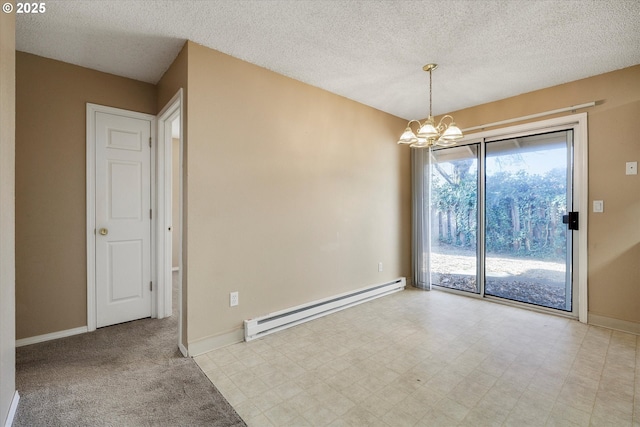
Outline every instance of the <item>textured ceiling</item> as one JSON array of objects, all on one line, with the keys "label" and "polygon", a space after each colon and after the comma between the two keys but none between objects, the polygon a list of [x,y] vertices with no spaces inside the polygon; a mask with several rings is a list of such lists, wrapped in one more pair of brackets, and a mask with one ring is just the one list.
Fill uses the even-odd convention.
[{"label": "textured ceiling", "polygon": [[45,14],[17,15],[17,49],[22,51],[156,84],[172,62],[187,39],[406,119],[426,117],[428,110],[428,74],[422,71],[423,64],[436,61],[440,67],[433,72],[433,113],[439,114],[622,68],[640,63],[640,0],[554,0],[450,1],[266,0],[154,1],[136,0],[116,1],[48,0]]}]

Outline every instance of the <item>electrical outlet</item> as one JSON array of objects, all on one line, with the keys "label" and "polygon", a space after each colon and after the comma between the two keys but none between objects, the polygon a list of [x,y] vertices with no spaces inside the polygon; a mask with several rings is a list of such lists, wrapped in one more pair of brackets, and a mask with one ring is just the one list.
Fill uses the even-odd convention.
[{"label": "electrical outlet", "polygon": [[626,175],[637,175],[638,173],[638,166],[637,162],[626,162]]},{"label": "electrical outlet", "polygon": [[237,306],[239,302],[239,294],[236,290],[236,292],[231,292],[230,295],[230,307]]},{"label": "electrical outlet", "polygon": [[380,262],[378,264],[378,272],[383,272],[383,264],[384,263]]}]

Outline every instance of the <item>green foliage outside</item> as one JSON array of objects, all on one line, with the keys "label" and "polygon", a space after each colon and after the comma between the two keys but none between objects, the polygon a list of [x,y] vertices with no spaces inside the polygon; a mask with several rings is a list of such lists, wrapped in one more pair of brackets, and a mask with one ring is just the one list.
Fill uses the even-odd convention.
[{"label": "green foliage outside", "polygon": [[[566,171],[561,169],[554,169],[542,175],[530,174],[524,171],[512,172],[499,172],[486,177],[486,253],[496,253],[512,256],[524,256],[550,260],[563,260],[565,255],[566,226],[561,221],[566,208]],[[448,173],[438,165],[434,165],[431,198],[432,232],[439,242],[458,247],[475,250],[476,244],[477,210],[477,176],[475,170],[470,171],[475,160],[459,160],[450,163],[453,167],[453,173]]]}]

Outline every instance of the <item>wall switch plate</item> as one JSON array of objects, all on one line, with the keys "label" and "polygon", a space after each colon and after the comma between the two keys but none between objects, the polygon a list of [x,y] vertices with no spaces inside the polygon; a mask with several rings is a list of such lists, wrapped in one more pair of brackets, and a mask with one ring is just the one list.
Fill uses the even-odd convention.
[{"label": "wall switch plate", "polygon": [[383,264],[384,263],[380,262],[378,264],[378,272],[383,272]]},{"label": "wall switch plate", "polygon": [[637,162],[626,162],[626,175],[637,175],[638,173],[638,167]]},{"label": "wall switch plate", "polygon": [[239,294],[236,290],[236,292],[231,292],[230,295],[230,307],[237,306],[239,302]]},{"label": "wall switch plate", "polygon": [[594,200],[593,203],[593,212],[598,213],[602,213],[604,210],[604,202],[601,200]]}]

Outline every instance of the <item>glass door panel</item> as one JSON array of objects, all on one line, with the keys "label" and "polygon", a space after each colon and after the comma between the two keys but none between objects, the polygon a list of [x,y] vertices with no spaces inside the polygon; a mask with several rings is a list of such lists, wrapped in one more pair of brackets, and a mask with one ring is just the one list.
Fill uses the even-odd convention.
[{"label": "glass door panel", "polygon": [[571,166],[572,152],[571,131],[562,131],[486,143],[485,190],[485,285],[484,294],[566,311],[572,311],[571,250],[571,235],[563,221],[563,216],[571,210]]},{"label": "glass door panel", "polygon": [[477,264],[478,254],[477,232],[478,222],[478,172],[479,144],[468,145],[432,151],[431,210],[430,214],[431,224],[431,284],[457,290],[478,293]]}]

